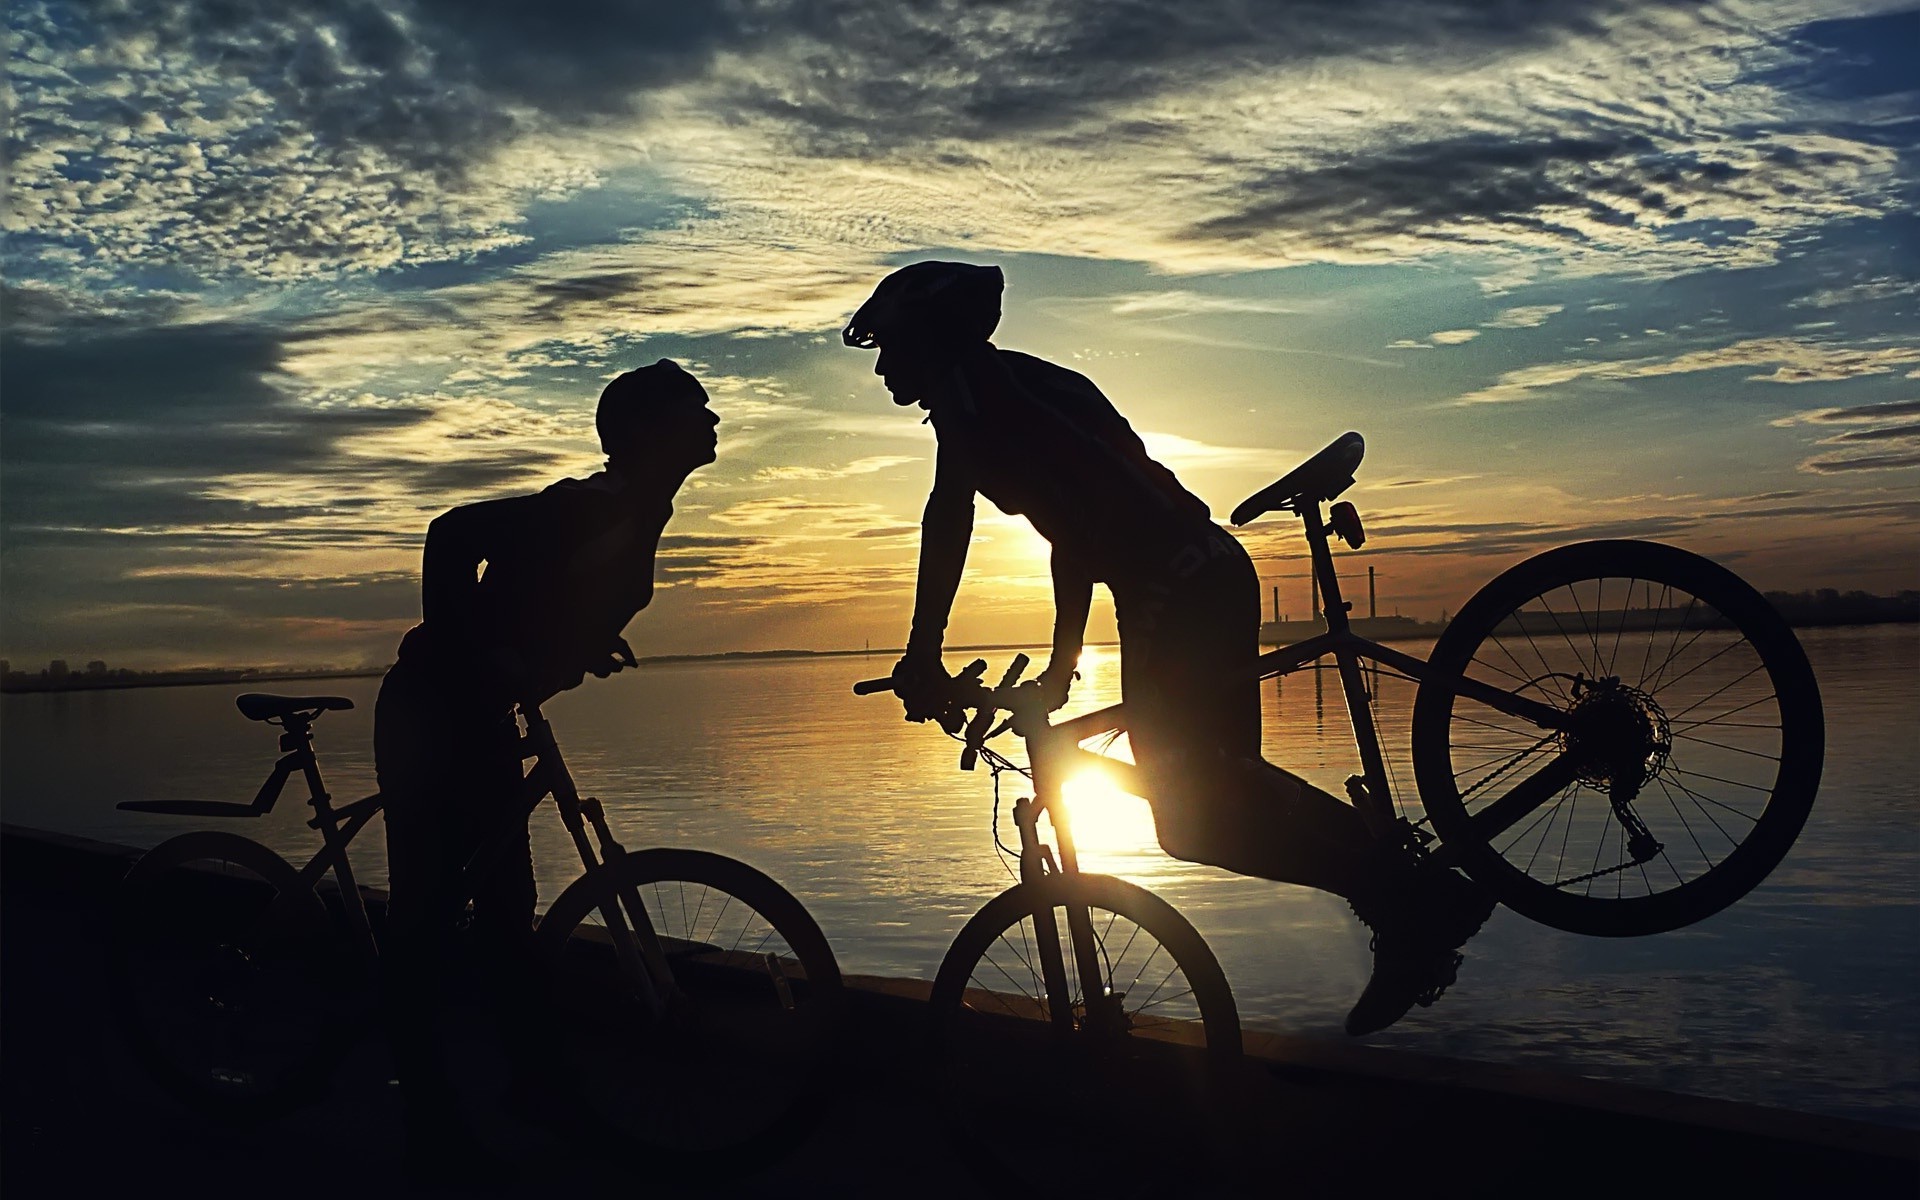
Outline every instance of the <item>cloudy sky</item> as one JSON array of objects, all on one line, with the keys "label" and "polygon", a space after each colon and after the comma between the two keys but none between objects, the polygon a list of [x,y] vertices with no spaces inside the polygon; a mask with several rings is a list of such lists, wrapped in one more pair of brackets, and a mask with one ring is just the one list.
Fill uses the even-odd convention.
[{"label": "cloudy sky", "polygon": [[[665,355],[697,371],[723,419],[721,461],[696,475],[667,534],[661,593],[629,632],[640,653],[899,644],[905,632],[919,511],[931,473],[932,431],[893,406],[838,327],[886,269],[928,255],[1001,264],[1010,282],[999,342],[1085,371],[1218,515],[1347,428],[1369,439],[1356,500],[1373,540],[1346,568],[1378,567],[1384,607],[1433,617],[1525,553],[1584,536],[1649,536],[1713,554],[1766,589],[1920,587],[1919,11],[1910,0],[1501,0],[765,0],[527,4],[509,0],[14,0],[9,5],[4,343],[0,350],[0,650],[18,666],[60,657],[125,665],[382,662],[415,617],[422,530],[438,510],[596,469],[591,404],[611,374]],[[985,504],[953,642],[1044,636],[1048,616],[1043,544]],[[1294,531],[1276,519],[1242,531],[1292,617],[1308,606]]]}]

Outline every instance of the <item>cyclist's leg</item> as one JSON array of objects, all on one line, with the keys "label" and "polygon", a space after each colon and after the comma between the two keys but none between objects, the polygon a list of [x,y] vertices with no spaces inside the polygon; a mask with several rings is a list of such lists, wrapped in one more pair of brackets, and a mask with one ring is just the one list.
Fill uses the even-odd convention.
[{"label": "cyclist's leg", "polygon": [[537,1085],[545,1064],[537,1046],[542,1027],[542,985],[537,972],[532,933],[536,894],[516,730],[511,720],[483,729],[473,748],[476,777],[465,815],[471,843],[489,847],[486,872],[472,881],[473,925],[481,975],[485,980],[516,1087]]},{"label": "cyclist's leg", "polygon": [[462,904],[460,871],[472,848],[461,819],[463,803],[473,790],[471,761],[462,742],[467,723],[455,691],[441,686],[419,666],[401,663],[384,679],[375,709],[375,753],[388,840],[390,900],[382,957],[383,989],[396,1075],[400,1081],[409,1155],[416,1158],[459,1154],[467,1137],[439,1043],[447,999],[445,984],[453,962],[452,924]]},{"label": "cyclist's leg", "polygon": [[1315,887],[1353,899],[1377,873],[1372,841],[1359,814],[1349,805],[1260,759],[1261,724],[1258,680],[1234,677],[1257,655],[1260,617],[1257,575],[1239,544],[1221,532],[1222,541],[1191,576],[1138,581],[1115,587],[1122,646],[1122,689],[1129,716],[1129,738],[1136,763],[1148,774],[1158,836],[1168,854],[1252,876]]},{"label": "cyclist's leg", "polygon": [[1352,806],[1263,761],[1217,754],[1163,756],[1154,775],[1154,812],[1161,845],[1170,855],[1255,877],[1318,888],[1354,901],[1366,897],[1381,875],[1380,856],[1364,824]]}]

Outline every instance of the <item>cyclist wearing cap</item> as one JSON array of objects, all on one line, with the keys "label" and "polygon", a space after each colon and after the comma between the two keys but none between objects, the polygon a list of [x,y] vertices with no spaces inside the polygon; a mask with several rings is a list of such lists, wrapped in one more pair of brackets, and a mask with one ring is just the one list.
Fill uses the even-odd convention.
[{"label": "cyclist wearing cap", "polygon": [[[531,1002],[522,991],[536,895],[525,820],[518,803],[522,772],[514,707],[539,704],[593,675],[600,678],[637,663],[621,631],[651,601],[656,551],[676,493],[692,470],[715,460],[717,420],[697,379],[664,359],[615,378],[600,395],[595,424],[608,463],[585,480],[565,479],[536,494],[465,504],[436,517],[427,530],[422,581],[423,620],[406,634],[375,702],[375,756],[387,831],[390,878],[390,996],[411,1159],[429,1167],[481,1158],[450,1114],[457,1112],[442,1064],[430,1047],[464,864],[478,847],[518,827],[512,851],[498,858],[473,895],[473,930],[503,980],[499,992],[515,1025],[526,1026]],[[536,1060],[519,1027],[509,1032],[518,1071]]]},{"label": "cyclist wearing cap", "polygon": [[1415,1003],[1430,1003],[1454,979],[1457,946],[1478,929],[1493,905],[1483,891],[1459,874],[1417,866],[1402,850],[1376,846],[1355,809],[1260,759],[1260,693],[1247,668],[1258,654],[1259,586],[1253,565],[1238,541],[1211,521],[1207,507],[1147,452],[1140,438],[1092,382],[1072,370],[992,344],[1004,281],[998,268],[928,260],[887,275],[842,331],[846,345],[879,350],[875,368],[897,404],[924,408],[938,438],[935,479],[925,508],[911,633],[893,677],[909,721],[947,717],[952,695],[940,650],[972,534],[975,494],[1027,519],[1050,543],[1055,616],[1051,659],[1038,678],[1054,707],[1064,705],[1082,647],[1093,584],[1102,582],[1113,596],[1122,650],[1122,687],[1133,755],[1147,777],[1158,837],[1168,854],[1246,874],[1321,888],[1343,896],[1375,931],[1375,974],[1346,1021],[1355,1035],[1391,1025]]}]

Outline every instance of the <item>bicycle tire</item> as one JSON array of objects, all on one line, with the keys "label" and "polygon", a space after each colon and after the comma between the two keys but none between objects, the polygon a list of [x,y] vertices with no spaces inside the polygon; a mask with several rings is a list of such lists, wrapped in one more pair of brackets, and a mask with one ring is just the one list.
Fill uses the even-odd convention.
[{"label": "bicycle tire", "polygon": [[110,968],[116,1021],[134,1057],[163,1088],[199,1111],[242,1122],[278,1117],[318,1099],[356,1032],[342,1012],[351,1008],[355,969],[352,952],[317,894],[282,857],[258,843],[220,830],[182,834],[159,844],[134,863],[119,886]]},{"label": "bicycle tire", "polygon": [[[743,862],[699,850],[649,849],[627,855],[582,877],[563,891],[538,925],[557,1021],[557,1074],[595,1137],[611,1135],[668,1172],[698,1171],[700,1177],[753,1171],[775,1161],[804,1139],[827,1109],[836,1075],[845,1006],[841,974],[827,939],[800,901],[768,876]],[[595,928],[596,913],[625,890],[644,904],[686,1002],[666,1018],[651,1015],[643,1000],[626,988],[605,928]]]},{"label": "bicycle tire", "polygon": [[[947,1110],[945,1124],[964,1163],[985,1181],[1015,1181],[1040,1193],[1124,1195],[1166,1183],[1196,1185],[1195,1172],[1224,1163],[1220,1138],[1228,1127],[1215,1119],[1223,1087],[1241,1061],[1242,1040],[1237,1009],[1227,978],[1199,932],[1165,900],[1129,882],[1103,875],[1077,874],[1015,884],[990,901],[965,924],[942,960],[930,997],[930,1050]],[[1066,922],[1069,904],[1088,908],[1102,961],[1102,995],[1119,996],[1120,1028],[1100,1031],[1089,1021]],[[1075,1009],[1069,1022],[1054,1022],[1036,953],[1040,911],[1052,911]],[[1116,1133],[1129,1141],[1118,1153],[1110,1143]],[[1116,1123],[1114,1113],[1123,1104],[1129,1117]]]},{"label": "bicycle tire", "polygon": [[[1461,850],[1463,868],[1516,912],[1563,930],[1599,936],[1636,936],[1681,928],[1719,912],[1748,893],[1781,862],[1804,824],[1817,791],[1824,755],[1824,724],[1817,682],[1793,631],[1760,594],[1730,571],[1698,555],[1659,543],[1603,540],[1561,547],[1524,560],[1483,587],[1442,631],[1414,704],[1411,754],[1422,801],[1444,846]],[[1569,716],[1565,728],[1552,733],[1458,695],[1450,681],[1465,676],[1548,702]],[[1478,822],[1495,801],[1495,784],[1539,772],[1542,799],[1532,811],[1489,835],[1515,809]],[[1622,808],[1612,803],[1617,792],[1633,794]],[[1635,840],[1635,821],[1652,841]]]}]

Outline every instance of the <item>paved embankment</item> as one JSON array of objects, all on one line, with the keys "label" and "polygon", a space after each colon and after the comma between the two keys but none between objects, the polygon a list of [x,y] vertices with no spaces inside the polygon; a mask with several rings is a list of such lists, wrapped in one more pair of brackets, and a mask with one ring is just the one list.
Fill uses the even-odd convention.
[{"label": "paved embankment", "polygon": [[[1239,1095],[1240,1113],[1218,1150],[1232,1159],[1232,1180],[1178,1194],[1324,1195],[1398,1185],[1488,1195],[1625,1191],[1659,1196],[1710,1185],[1717,1194],[1774,1195],[1817,1185],[1821,1195],[1843,1195],[1858,1187],[1920,1184],[1920,1133],[1491,1066],[1305,1039],[1249,1035],[1254,1064]],[[239,1129],[210,1123],[155,1089],[129,1061],[110,1018],[104,949],[113,889],[134,851],[8,827],[0,838],[0,1084],[4,1089],[0,1184],[10,1197],[98,1195],[130,1188],[199,1197],[310,1195],[365,1197],[410,1194],[399,1172],[398,1107],[378,1037],[367,1039],[324,1104],[299,1116]],[[970,1175],[940,1128],[945,1120],[915,1049],[922,983],[855,977],[855,1045],[848,1055],[844,1093],[809,1143],[770,1177],[663,1189],[638,1161],[586,1163],[504,1118],[485,1131],[498,1155],[519,1165],[519,1182],[498,1189],[512,1195],[615,1186],[645,1195],[1021,1196],[1030,1190],[1011,1178],[985,1183]],[[1120,1157],[1154,1138],[1132,1098],[1116,1096],[1109,1154]],[[1006,1129],[1019,1129],[1010,1097]]]}]

